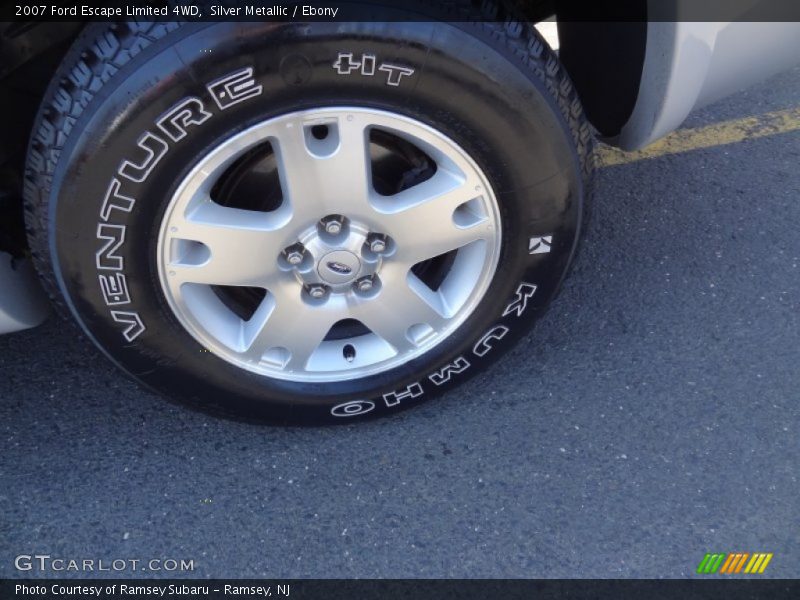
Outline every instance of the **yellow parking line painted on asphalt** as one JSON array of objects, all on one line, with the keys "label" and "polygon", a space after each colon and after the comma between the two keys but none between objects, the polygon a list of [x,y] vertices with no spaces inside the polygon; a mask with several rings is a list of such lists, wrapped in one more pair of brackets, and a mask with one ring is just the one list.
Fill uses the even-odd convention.
[{"label": "yellow parking line painted on asphalt", "polygon": [[698,149],[719,146],[796,130],[800,130],[800,107],[767,113],[759,115],[727,121],[699,128],[678,130],[642,150],[631,152],[624,152],[616,148],[602,147],[598,153],[599,166],[613,166],[667,155],[687,152]]}]

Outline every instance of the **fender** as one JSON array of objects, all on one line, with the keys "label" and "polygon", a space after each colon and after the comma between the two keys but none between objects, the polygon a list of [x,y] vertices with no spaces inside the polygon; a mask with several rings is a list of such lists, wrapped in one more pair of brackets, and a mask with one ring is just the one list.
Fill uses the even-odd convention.
[{"label": "fender", "polygon": [[40,285],[32,265],[29,260],[15,258],[4,252],[0,252],[0,334],[9,333],[38,326],[46,320],[51,311],[47,297]]},{"label": "fender", "polygon": [[654,22],[648,24],[647,46],[639,92],[631,116],[617,135],[608,141],[626,151],[639,149],[677,129],[691,112],[707,104],[792,66],[800,61],[800,23],[784,22],[730,22],[726,23],[706,22]]}]

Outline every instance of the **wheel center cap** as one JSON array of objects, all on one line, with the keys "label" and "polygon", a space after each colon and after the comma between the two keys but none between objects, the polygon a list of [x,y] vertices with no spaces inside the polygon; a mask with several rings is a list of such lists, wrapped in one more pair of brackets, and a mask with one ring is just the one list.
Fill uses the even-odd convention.
[{"label": "wheel center cap", "polygon": [[345,250],[337,250],[327,254],[318,262],[317,271],[320,277],[325,281],[331,284],[344,284],[355,280],[360,272],[361,264],[357,256],[352,252]]}]

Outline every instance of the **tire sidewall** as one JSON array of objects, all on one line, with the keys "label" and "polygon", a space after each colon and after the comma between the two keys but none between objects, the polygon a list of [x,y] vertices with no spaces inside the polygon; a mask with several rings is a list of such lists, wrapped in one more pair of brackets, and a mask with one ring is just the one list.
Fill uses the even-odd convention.
[{"label": "tire sidewall", "polygon": [[[214,412],[235,413],[281,422],[310,423],[374,416],[406,408],[445,391],[485,368],[528,329],[557,293],[576,245],[584,193],[579,162],[568,125],[550,92],[513,53],[493,44],[487,25],[427,23],[290,24],[223,23],[200,27],[186,26],[170,35],[171,43],[145,50],[116,75],[75,125],[80,132],[64,149],[51,186],[51,254],[62,291],[79,322],[106,354],[136,378],[168,396]],[[180,325],[166,302],[158,277],[156,249],[161,218],[180,180],[208,150],[258,122],[297,110],[344,105],[389,110],[421,121],[450,137],[473,157],[492,183],[500,207],[503,235],[500,259],[489,292],[459,330],[424,355],[390,371],[356,380],[332,383],[300,383],[273,379],[242,370],[208,352]],[[157,125],[191,100],[199,101],[208,117],[170,133]],[[226,105],[214,98],[226,80],[251,80],[259,93]],[[367,54],[391,68],[367,76],[357,68],[346,74],[332,65],[344,55],[351,65]],[[532,239],[549,238],[548,252],[531,252]],[[393,66],[411,70],[394,85],[388,79]]]}]

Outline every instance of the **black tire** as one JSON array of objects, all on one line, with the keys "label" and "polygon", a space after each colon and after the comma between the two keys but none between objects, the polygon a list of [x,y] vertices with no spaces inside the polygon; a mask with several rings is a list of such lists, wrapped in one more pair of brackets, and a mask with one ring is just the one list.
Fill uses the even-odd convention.
[{"label": "black tire", "polygon": [[[398,23],[308,24],[225,23],[182,25],[162,23],[88,26],[69,52],[47,92],[34,129],[25,174],[25,201],[29,238],[36,265],[56,304],[75,318],[85,332],[110,359],[141,382],[173,399],[211,412],[283,423],[349,422],[343,417],[374,416],[404,409],[447,390],[486,368],[531,327],[556,295],[574,254],[593,173],[592,137],[574,89],[554,54],[533,28],[513,23]],[[480,164],[494,186],[502,211],[503,241],[499,266],[487,295],[460,329],[420,358],[376,376],[324,385],[276,380],[242,370],[207,352],[184,330],[168,307],[158,282],[154,248],[160,218],[179,174],[187,172],[201,150],[251,124],[286,111],[341,102],[396,111],[427,123],[457,141]],[[164,112],[189,95],[200,99],[214,116],[173,143],[139,183],[127,180],[120,196],[133,199],[132,205],[103,205],[110,182],[124,159],[140,162],[146,158],[136,143]],[[415,70],[400,86],[389,86],[375,77],[338,77],[330,65],[342,49],[388,57]],[[213,103],[205,84],[248,66],[265,91],[257,102],[240,102],[223,110]],[[122,304],[110,303],[100,286],[99,255],[119,257],[128,292]],[[124,233],[109,254],[108,237],[98,239],[99,226],[109,225]],[[529,253],[530,237],[552,236],[549,252]]]}]

